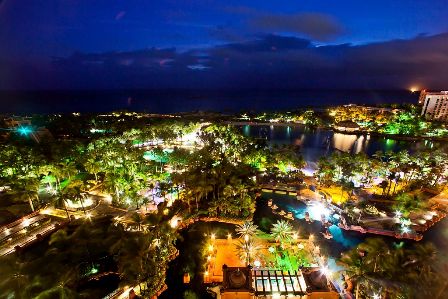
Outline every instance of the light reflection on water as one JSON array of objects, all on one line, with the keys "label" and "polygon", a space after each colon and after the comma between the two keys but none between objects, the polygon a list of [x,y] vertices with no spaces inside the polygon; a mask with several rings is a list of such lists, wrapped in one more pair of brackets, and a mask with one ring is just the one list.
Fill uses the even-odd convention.
[{"label": "light reflection on water", "polygon": [[373,155],[376,151],[397,151],[405,149],[412,151],[421,148],[430,148],[441,145],[438,142],[394,140],[378,136],[336,133],[330,130],[320,129],[315,129],[304,126],[287,126],[261,125],[259,126],[249,125],[239,126],[245,136],[266,139],[272,144],[292,144],[300,146],[302,154],[306,161],[317,161],[320,156],[327,155],[336,150],[352,153],[357,153],[364,152],[369,155]]},{"label": "light reflection on water", "polygon": [[336,225],[333,225],[329,227],[329,231],[332,235],[335,242],[339,243],[343,246],[347,248],[351,248],[359,244],[362,240],[363,239],[352,237],[346,236],[341,228]]},{"label": "light reflection on water", "polygon": [[[447,145],[439,142],[426,141],[411,141],[395,140],[377,136],[334,133],[332,131],[320,129],[314,129],[303,126],[291,126],[289,130],[288,127],[276,126],[248,126],[249,128],[244,128],[243,133],[247,136],[266,139],[272,144],[292,144],[300,146],[300,150],[302,155],[309,165],[315,165],[315,162],[322,156],[326,156],[332,153],[335,149],[353,153],[365,152],[368,155],[372,155],[378,151],[397,151],[405,149],[413,152],[419,149],[441,147],[447,149]],[[448,256],[447,252],[448,244],[448,217],[447,217],[424,234],[423,242],[429,241],[435,245],[438,250],[438,259],[440,262],[436,264],[448,274]],[[330,233],[334,236],[332,240],[324,240],[332,252],[332,256],[336,257],[342,252],[357,245],[367,237],[375,237],[375,235],[367,235],[355,232],[344,231],[335,225],[329,228]],[[291,211],[301,224],[299,225],[307,225],[305,219],[306,204],[299,203],[287,206],[283,205],[284,211]],[[391,238],[382,237],[392,244],[398,241]],[[415,243],[412,241],[405,241],[406,244]],[[270,193],[270,197],[276,198],[274,194],[274,197]],[[281,204],[276,203],[280,208]]]},{"label": "light reflection on water", "polygon": [[[294,196],[274,194],[265,194],[264,197],[274,199],[274,203],[279,207],[278,211],[283,210],[286,212],[291,212],[296,220],[294,221],[299,221],[301,227],[308,226],[311,224],[305,221],[305,213],[308,212],[313,222],[317,221],[318,224],[321,220],[321,216],[323,213],[332,224],[328,230],[333,237],[332,239],[322,239],[332,247],[333,256],[339,256],[340,253],[346,250],[354,247],[364,240],[365,236],[355,232],[348,232],[343,230],[337,226],[338,220],[331,215],[330,211],[325,209],[322,204],[308,205],[300,201],[297,201]],[[312,232],[317,235],[318,235],[326,230],[322,226],[318,225],[319,229]],[[294,202],[291,204],[291,199]]]}]

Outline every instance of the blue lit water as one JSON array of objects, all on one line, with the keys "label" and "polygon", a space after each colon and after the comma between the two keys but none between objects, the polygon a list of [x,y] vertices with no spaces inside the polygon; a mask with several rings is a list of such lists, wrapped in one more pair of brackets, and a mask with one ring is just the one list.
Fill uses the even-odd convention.
[{"label": "blue lit water", "polygon": [[[313,211],[314,206],[308,206],[304,203],[297,200],[295,196],[271,193],[263,193],[261,198],[257,203],[257,209],[254,216],[254,222],[263,230],[268,232],[270,227],[276,220],[285,219],[278,215],[272,213],[271,208],[267,207],[267,201],[273,198],[273,204],[278,206],[277,212],[284,210],[286,213],[291,211],[295,219],[290,221],[301,237],[307,237],[311,234],[315,235],[316,242],[323,245],[322,250],[331,256],[337,258],[343,252],[354,247],[365,239],[365,235],[355,232],[342,230],[336,224],[340,221],[335,217],[332,216],[335,214],[329,211],[325,212],[329,221],[332,225],[328,228],[329,233],[333,236],[332,239],[325,239],[323,235],[327,230],[320,220],[322,213],[320,207],[317,211]],[[307,211],[310,215],[311,222],[307,222],[304,218]]]},{"label": "blue lit water", "polygon": [[272,144],[280,145],[287,144],[292,144],[300,147],[301,153],[306,161],[315,162],[322,156],[329,155],[335,150],[351,153],[353,154],[363,152],[369,155],[373,155],[376,151],[397,151],[406,149],[412,152],[425,148],[446,147],[446,145],[439,142],[425,141],[418,141],[396,140],[380,136],[375,136],[337,133],[330,130],[312,128],[305,126],[293,126],[245,125],[239,127],[245,136],[249,136],[255,138],[260,138],[268,140]]},{"label": "blue lit water", "polygon": [[[313,129],[302,126],[289,127],[275,126],[242,126],[242,132],[247,136],[266,139],[273,144],[294,144],[300,146],[300,150],[305,160],[310,164],[316,163],[319,157],[328,155],[337,150],[353,153],[364,152],[370,156],[379,150],[386,151],[397,151],[406,149],[412,152],[424,148],[432,148],[441,147],[448,151],[448,144],[428,141],[407,141],[395,140],[382,137],[370,137],[359,135],[340,134],[327,130]],[[377,237],[382,238],[390,244],[398,246],[413,244],[414,241],[397,240],[393,238],[378,236],[343,230],[336,225],[336,219],[329,218],[334,224],[328,228],[333,238],[328,240],[323,237],[321,233],[325,230],[319,220],[308,223],[304,219],[307,206],[303,203],[299,202],[292,196],[273,194],[263,194],[253,219],[263,226],[264,230],[276,220],[282,218],[277,215],[267,216],[271,212],[259,207],[263,206],[263,201],[273,197],[275,205],[287,212],[291,211],[297,219],[293,223],[303,237],[313,233],[316,237],[316,242],[321,245],[321,251],[329,256],[329,266],[334,272],[338,267],[335,262],[344,251],[355,247],[369,237]],[[429,242],[435,245],[437,252],[437,261],[434,265],[448,280],[448,218],[444,219],[425,232],[422,242]]]}]

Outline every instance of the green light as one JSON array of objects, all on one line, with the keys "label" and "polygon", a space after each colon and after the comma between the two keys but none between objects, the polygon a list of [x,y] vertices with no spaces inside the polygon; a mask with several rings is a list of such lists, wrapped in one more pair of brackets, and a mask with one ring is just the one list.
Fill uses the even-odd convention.
[{"label": "green light", "polygon": [[95,267],[92,267],[91,271],[90,269],[90,274],[94,274],[98,273],[99,270]]},{"label": "green light", "polygon": [[26,135],[30,135],[28,134],[32,133],[32,129],[29,127],[19,127],[17,130],[17,132],[21,135],[25,136]]}]

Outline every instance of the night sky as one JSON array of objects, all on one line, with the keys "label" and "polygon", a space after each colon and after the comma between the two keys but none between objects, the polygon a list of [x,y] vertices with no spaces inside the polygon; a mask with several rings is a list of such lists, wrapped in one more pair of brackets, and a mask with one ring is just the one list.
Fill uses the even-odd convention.
[{"label": "night sky", "polygon": [[448,0],[419,1],[415,0],[315,0],[311,1],[287,0],[266,1],[158,0],[139,1],[123,0],[84,1],[24,0],[0,0],[0,89],[64,89],[173,88],[248,89],[253,88],[294,89],[309,88],[398,89],[416,87],[434,89],[448,89]]}]

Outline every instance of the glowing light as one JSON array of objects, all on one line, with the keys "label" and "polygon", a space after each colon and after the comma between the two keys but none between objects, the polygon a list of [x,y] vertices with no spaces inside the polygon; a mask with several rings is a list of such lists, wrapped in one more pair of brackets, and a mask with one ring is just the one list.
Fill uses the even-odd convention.
[{"label": "glowing light", "polygon": [[402,228],[402,232],[405,233],[409,233],[411,230],[410,231],[409,227],[405,226],[403,227]]},{"label": "glowing light", "polygon": [[249,240],[249,236],[247,235],[246,236],[245,234],[244,239],[247,243]]},{"label": "glowing light", "polygon": [[261,262],[259,260],[255,260],[257,261],[254,261],[254,266],[258,268],[259,267],[261,266]]},{"label": "glowing light", "polygon": [[326,266],[322,267],[320,271],[321,271],[321,273],[325,275],[327,277],[331,275],[333,273],[327,268],[329,267],[324,267]]},{"label": "glowing light", "polygon": [[401,211],[397,211],[399,210],[395,211],[395,216],[398,218],[400,218],[402,215]]},{"label": "glowing light", "polygon": [[28,226],[30,225],[30,220],[28,219],[24,219],[23,222],[23,226],[27,227]]},{"label": "glowing light", "polygon": [[297,245],[298,249],[300,250],[304,249],[304,245],[300,243],[300,244]]},{"label": "glowing light", "polygon": [[174,216],[170,221],[170,225],[172,228],[176,228],[178,225],[180,220],[181,222],[182,218],[178,216]]},{"label": "glowing light", "polygon": [[271,246],[271,248],[270,246],[268,250],[270,253],[274,253],[275,252],[275,248]]},{"label": "glowing light", "polygon": [[94,274],[98,273],[99,270],[95,267],[92,267],[91,271],[90,269],[90,274]]},{"label": "glowing light", "polygon": [[4,230],[5,234],[9,234],[10,230],[7,228]]},{"label": "glowing light", "polygon": [[330,210],[323,205],[322,203],[318,202],[316,203],[314,203],[307,208],[308,212],[309,212],[310,216],[313,220],[321,220],[323,214],[325,217],[329,217],[330,215]]},{"label": "glowing light", "polygon": [[128,197],[125,202],[126,202],[126,204],[130,205],[131,203],[131,201]]},{"label": "glowing light", "polygon": [[215,234],[211,234],[211,239],[214,240],[215,240],[216,237]]},{"label": "glowing light", "polygon": [[373,299],[381,299],[381,295],[377,294],[374,294],[372,298]]},{"label": "glowing light", "polygon": [[293,237],[296,241],[297,240],[299,236],[297,235],[299,234],[295,233],[294,232]]},{"label": "glowing light", "polygon": [[42,209],[41,214],[46,214],[47,215],[51,214],[53,210],[51,209],[53,208],[47,208],[43,210]]},{"label": "glowing light", "polygon": [[88,212],[88,214],[87,212],[85,216],[87,217],[85,218],[91,219],[92,215],[92,214]]},{"label": "glowing light", "polygon": [[230,233],[227,235],[227,239],[230,240],[232,239],[232,235]]},{"label": "glowing light", "polygon": [[211,253],[212,252],[214,248],[213,245],[209,245],[208,249]]},{"label": "glowing light", "polygon": [[22,127],[17,128],[17,132],[21,135],[25,136],[26,135],[30,135],[28,134],[32,133],[32,129],[28,127],[24,126],[20,126]]},{"label": "glowing light", "polygon": [[312,234],[309,235],[309,240],[312,241],[314,239],[314,235]]},{"label": "glowing light", "polygon": [[209,272],[207,271],[205,271],[204,275],[207,276],[209,275]]},{"label": "glowing light", "polygon": [[414,93],[420,89],[416,86],[412,86],[411,88],[410,86],[410,90],[413,94]]},{"label": "glowing light", "polygon": [[207,261],[210,261],[211,260],[211,256],[210,255],[207,257]]}]

